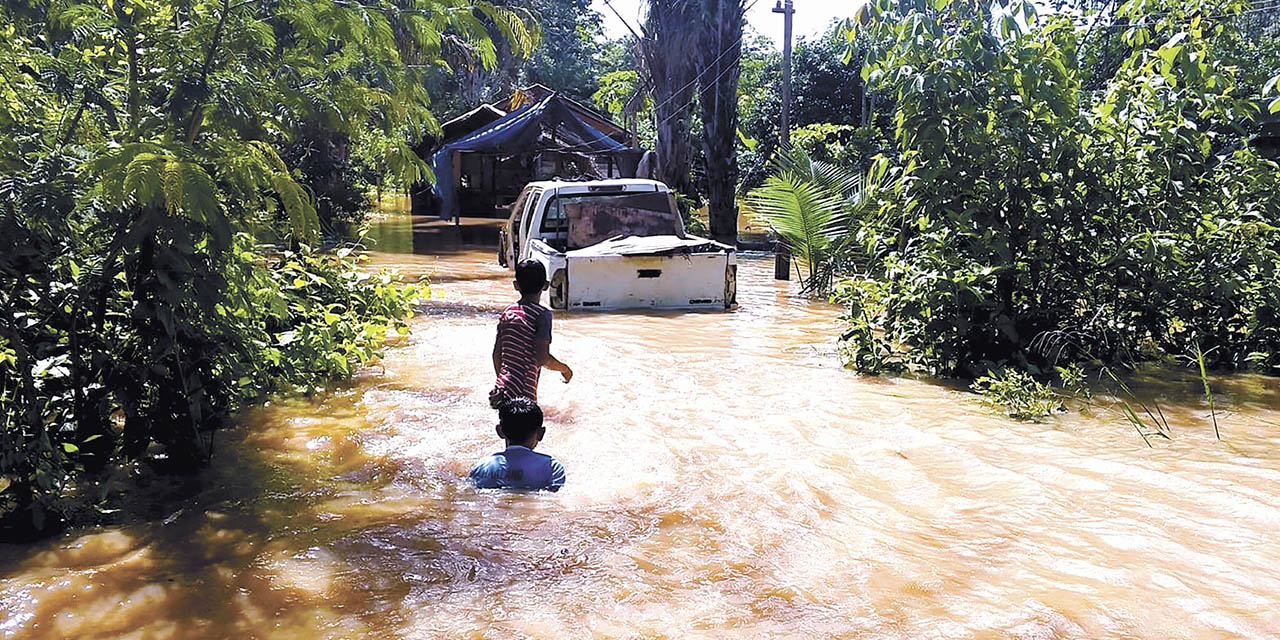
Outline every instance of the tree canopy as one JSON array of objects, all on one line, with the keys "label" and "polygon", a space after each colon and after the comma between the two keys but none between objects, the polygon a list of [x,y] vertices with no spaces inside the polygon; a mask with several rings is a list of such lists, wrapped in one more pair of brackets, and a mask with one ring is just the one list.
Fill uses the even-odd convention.
[{"label": "tree canopy", "polygon": [[[352,259],[312,255],[318,227],[314,198],[282,150],[314,126],[338,135],[400,183],[412,183],[430,172],[408,144],[437,127],[426,85],[428,75],[462,52],[478,67],[492,68],[499,59],[491,29],[520,56],[532,52],[538,32],[528,12],[460,0],[370,1],[111,0],[7,3],[0,8],[0,303],[0,365],[5,383],[0,405],[6,425],[0,435],[0,515],[40,526],[76,467],[100,469],[159,447],[166,459],[190,463],[209,455],[209,432],[242,403],[276,388],[312,388],[372,358],[389,327],[403,328],[411,293],[384,277],[356,273]],[[255,251],[259,238],[276,239],[289,253]]]}]

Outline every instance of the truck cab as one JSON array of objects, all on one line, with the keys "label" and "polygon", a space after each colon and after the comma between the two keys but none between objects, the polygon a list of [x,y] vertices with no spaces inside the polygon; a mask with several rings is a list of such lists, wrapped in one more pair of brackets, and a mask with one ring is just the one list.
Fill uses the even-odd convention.
[{"label": "truck cab", "polygon": [[672,309],[730,309],[736,302],[736,250],[730,246],[687,234],[671,191],[663,183],[639,178],[581,182],[543,181],[528,183],[511,207],[511,215],[500,233],[499,263],[510,268],[525,260],[536,260],[545,266],[550,282],[549,303],[556,309],[614,309],[637,308]]}]

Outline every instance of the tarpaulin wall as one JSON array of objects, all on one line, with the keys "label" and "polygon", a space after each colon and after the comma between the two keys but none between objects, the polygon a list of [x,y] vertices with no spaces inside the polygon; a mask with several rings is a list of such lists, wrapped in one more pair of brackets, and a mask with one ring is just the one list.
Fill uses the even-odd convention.
[{"label": "tarpaulin wall", "polygon": [[[441,199],[440,218],[451,219],[457,215],[456,182],[454,176],[454,157],[457,152],[483,152],[510,155],[548,151],[567,151],[588,154],[607,154],[629,151],[629,147],[611,138],[577,117],[562,99],[553,94],[536,103],[531,104],[509,113],[483,128],[443,147],[433,155],[431,163],[436,179],[436,190]],[[550,140],[544,140],[544,132]]]}]

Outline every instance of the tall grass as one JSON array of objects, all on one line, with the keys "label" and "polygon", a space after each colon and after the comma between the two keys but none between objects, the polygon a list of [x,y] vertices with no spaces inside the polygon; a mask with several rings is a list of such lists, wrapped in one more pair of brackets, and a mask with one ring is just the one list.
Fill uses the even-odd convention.
[{"label": "tall grass", "polygon": [[1219,428],[1216,418],[1216,409],[1213,395],[1207,374],[1205,359],[1205,355],[1198,342],[1194,344],[1194,354],[1202,385],[1204,394],[1210,410],[1211,419],[1214,429],[1215,436],[1220,442],[1221,438]]}]

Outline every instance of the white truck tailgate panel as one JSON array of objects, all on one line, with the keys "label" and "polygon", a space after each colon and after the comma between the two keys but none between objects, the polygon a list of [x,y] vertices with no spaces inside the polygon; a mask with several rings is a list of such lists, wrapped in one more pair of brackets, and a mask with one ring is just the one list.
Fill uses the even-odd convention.
[{"label": "white truck tailgate panel", "polygon": [[657,308],[662,309],[711,308],[723,309],[725,304],[725,279],[729,261],[725,252],[669,256],[625,256],[621,255],[583,256],[569,255],[567,261],[568,305],[570,309]]}]

